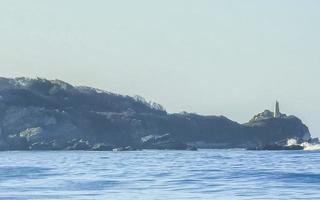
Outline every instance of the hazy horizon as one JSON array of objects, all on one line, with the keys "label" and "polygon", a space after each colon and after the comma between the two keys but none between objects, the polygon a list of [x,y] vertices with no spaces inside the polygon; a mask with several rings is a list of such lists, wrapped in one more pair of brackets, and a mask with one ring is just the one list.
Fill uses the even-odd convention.
[{"label": "hazy horizon", "polygon": [[320,2],[315,0],[301,1],[296,0],[244,1],[181,1],[149,1],[145,0],[131,1],[80,1],[70,0],[66,2],[49,0],[5,0],[0,2],[0,77],[40,77],[50,79],[59,79],[75,85],[85,85],[125,95],[139,95],[164,106],[168,112],[176,112],[185,111],[208,115],[223,115],[231,119],[242,123],[248,121],[254,115],[266,109],[273,110],[277,99],[280,103],[281,112],[299,117],[309,127],[312,136],[320,136],[320,109],[319,105],[320,99],[316,86],[320,84],[318,77],[320,73],[320,29],[318,25],[320,17],[319,7]]}]

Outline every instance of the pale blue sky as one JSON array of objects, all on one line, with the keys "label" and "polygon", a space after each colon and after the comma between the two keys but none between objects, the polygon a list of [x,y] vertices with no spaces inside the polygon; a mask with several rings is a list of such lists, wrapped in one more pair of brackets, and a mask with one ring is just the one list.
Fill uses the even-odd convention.
[{"label": "pale blue sky", "polygon": [[51,79],[58,78],[77,85],[88,85],[118,93],[131,95],[138,94],[150,100],[161,103],[170,112],[178,112],[183,110],[205,114],[223,115],[240,122],[248,121],[252,115],[267,108],[272,109],[276,98],[280,101],[282,112],[299,116],[310,128],[314,135],[320,136],[320,94],[318,88],[320,84],[320,1],[314,0],[219,0],[113,0],[0,0],[0,76],[11,77],[19,76],[44,77]]}]

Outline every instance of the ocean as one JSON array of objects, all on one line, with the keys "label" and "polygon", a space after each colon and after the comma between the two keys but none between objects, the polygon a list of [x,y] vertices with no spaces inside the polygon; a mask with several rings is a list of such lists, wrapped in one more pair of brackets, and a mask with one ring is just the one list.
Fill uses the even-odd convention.
[{"label": "ocean", "polygon": [[270,199],[320,199],[320,151],[249,151],[232,149],[228,150],[171,151],[162,151],[150,150],[126,152],[101,152],[79,151],[16,151],[0,152],[0,199],[10,200],[51,199],[92,200],[98,199],[125,200],[148,200],[211,199],[233,200]]}]

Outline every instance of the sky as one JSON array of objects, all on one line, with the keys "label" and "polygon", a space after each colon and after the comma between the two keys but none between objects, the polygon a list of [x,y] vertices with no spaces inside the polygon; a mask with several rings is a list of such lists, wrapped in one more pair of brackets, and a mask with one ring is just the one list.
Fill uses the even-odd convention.
[{"label": "sky", "polygon": [[188,111],[206,115],[223,115],[241,123],[248,121],[253,115],[267,109],[274,109],[275,101],[279,100],[281,112],[299,117],[310,129],[313,136],[320,136],[320,92],[318,88],[320,84],[320,1],[312,0],[165,0],[158,1],[152,0],[67,0],[0,0],[0,77],[39,77],[51,79],[60,79],[75,85],[86,85],[117,93],[129,95],[139,95],[163,105],[168,112]]}]

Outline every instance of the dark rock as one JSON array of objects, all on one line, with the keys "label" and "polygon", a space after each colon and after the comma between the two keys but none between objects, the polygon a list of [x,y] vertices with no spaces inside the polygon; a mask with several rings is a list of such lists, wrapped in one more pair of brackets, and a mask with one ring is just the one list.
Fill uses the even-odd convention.
[{"label": "dark rock", "polygon": [[29,145],[26,138],[24,137],[22,137],[18,135],[9,135],[6,140],[10,150],[28,150]]},{"label": "dark rock", "polygon": [[29,148],[31,150],[53,150],[52,144],[51,144],[47,142],[38,142],[31,144]]},{"label": "dark rock", "polygon": [[97,144],[95,144],[92,148],[93,151],[112,151],[113,150],[112,146],[109,146],[105,144],[101,143]]},{"label": "dark rock", "polygon": [[197,147],[193,146],[188,146],[187,150],[193,151],[197,151],[198,150]]},{"label": "dark rock", "polygon": [[67,148],[68,146],[68,144],[65,140],[61,139],[57,139],[59,140],[54,139],[52,142],[51,140],[52,150],[63,150]]},{"label": "dark rock", "polygon": [[246,150],[303,150],[304,148],[303,146],[299,145],[290,145],[290,146],[275,144],[267,144],[269,145],[265,145],[261,147],[249,148]]},{"label": "dark rock", "polygon": [[2,140],[0,140],[0,151],[4,151],[9,150],[9,145],[5,142]]},{"label": "dark rock", "polygon": [[163,135],[149,135],[142,138],[141,139],[142,143],[141,147],[144,149],[157,149],[162,150],[166,149],[171,150],[186,150],[189,148],[187,144],[183,142],[177,140],[173,138],[172,138],[171,134],[165,134]]},{"label": "dark rock", "polygon": [[125,146],[127,147],[122,147],[111,149],[114,151],[135,151],[139,149],[129,146]]},{"label": "dark rock", "polygon": [[319,144],[320,143],[319,138],[310,138],[307,142],[311,144]]},{"label": "dark rock", "polygon": [[89,142],[81,139],[77,141],[75,141],[71,142],[73,143],[73,145],[66,148],[69,150],[90,150],[91,148],[91,146]]}]

